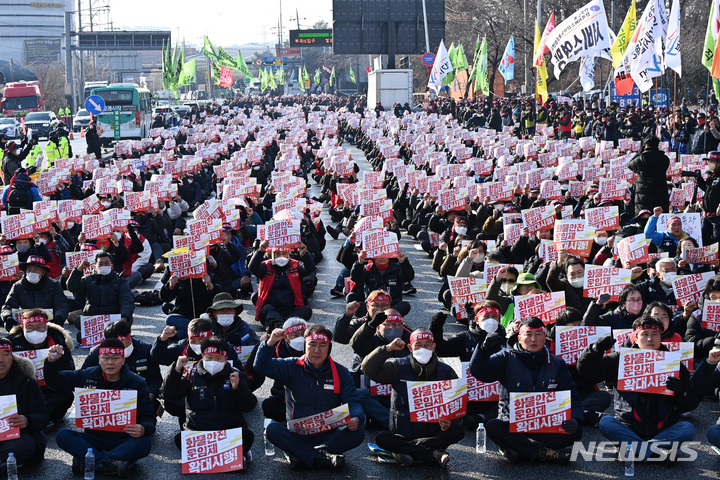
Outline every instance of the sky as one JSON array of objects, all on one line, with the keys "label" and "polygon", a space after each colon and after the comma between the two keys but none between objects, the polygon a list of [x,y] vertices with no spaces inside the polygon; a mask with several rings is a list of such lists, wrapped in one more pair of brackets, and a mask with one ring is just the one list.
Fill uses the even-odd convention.
[{"label": "sky", "polygon": [[115,29],[144,30],[170,30],[173,43],[177,40],[202,46],[203,36],[207,35],[214,45],[226,46],[269,42],[276,43],[277,39],[279,8],[282,3],[282,16],[284,31],[284,40],[288,39],[290,29],[297,29],[296,8],[299,15],[301,28],[311,28],[314,23],[320,20],[325,20],[332,26],[332,0],[242,0],[238,1],[218,0],[191,1],[187,0],[110,0],[113,25]]}]

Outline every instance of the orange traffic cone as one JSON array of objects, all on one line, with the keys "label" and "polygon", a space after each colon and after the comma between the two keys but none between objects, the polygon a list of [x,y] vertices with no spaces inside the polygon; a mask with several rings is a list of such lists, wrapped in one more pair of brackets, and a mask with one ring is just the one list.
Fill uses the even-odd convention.
[{"label": "orange traffic cone", "polygon": [[81,127],[81,133],[80,138],[84,138],[85,136],[85,134],[84,127]]},{"label": "orange traffic cone", "polygon": [[69,140],[74,140],[74,137],[72,129],[71,128],[69,135]]}]

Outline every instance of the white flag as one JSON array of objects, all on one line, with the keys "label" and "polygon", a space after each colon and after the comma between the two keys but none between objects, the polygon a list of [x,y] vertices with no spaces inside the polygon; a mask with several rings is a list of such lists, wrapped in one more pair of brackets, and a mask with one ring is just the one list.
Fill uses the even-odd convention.
[{"label": "white flag", "polygon": [[665,63],[667,67],[676,71],[679,76],[682,76],[680,44],[680,5],[678,0],[673,0],[665,44]]},{"label": "white flag", "polygon": [[656,38],[664,39],[667,34],[668,21],[667,14],[663,0],[651,0],[647,5],[639,22],[636,30],[628,45],[622,60],[622,68],[630,74],[640,91],[644,93],[652,87],[652,79],[663,74],[662,58],[657,56]]},{"label": "white flag", "polygon": [[591,91],[595,85],[595,70],[596,56],[589,56],[584,59],[581,63],[580,70],[579,74],[582,87],[585,92]]},{"label": "white flag", "polygon": [[437,94],[442,86],[442,80],[449,72],[453,71],[452,63],[445,46],[444,41],[441,40],[441,43],[439,49],[432,67],[430,78],[428,83],[428,87],[433,89]]},{"label": "white flag", "polygon": [[611,47],[610,37],[606,14],[602,0],[592,0],[558,25],[549,33],[546,45],[549,49],[552,56],[555,77],[559,78],[560,74],[567,64],[575,60]]}]

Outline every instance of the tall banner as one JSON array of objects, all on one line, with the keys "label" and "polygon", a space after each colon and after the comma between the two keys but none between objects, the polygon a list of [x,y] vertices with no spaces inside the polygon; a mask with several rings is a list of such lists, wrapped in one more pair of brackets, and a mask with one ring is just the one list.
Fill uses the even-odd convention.
[{"label": "tall banner", "polygon": [[219,85],[226,88],[230,88],[232,86],[233,80],[232,74],[230,68],[223,66],[221,69],[220,81]]},{"label": "tall banner", "polygon": [[631,37],[632,37],[637,26],[636,9],[636,0],[632,0],[631,6],[627,13],[622,25],[610,50],[613,61],[614,69],[619,67]]},{"label": "tall banner", "polygon": [[[621,62],[621,68],[628,72],[642,93],[647,92],[653,85],[652,79],[663,74],[662,57],[657,55],[656,38],[664,39],[667,35],[668,19],[664,1],[660,0],[651,0],[647,5],[635,31],[631,38]],[[662,49],[658,52],[662,55]]]},{"label": "tall banner", "polygon": [[436,57],[431,70],[430,79],[428,83],[428,87],[433,89],[437,93],[438,93],[442,85],[443,80],[453,69],[450,57],[443,41],[441,41]]},{"label": "tall banner", "polygon": [[[548,97],[547,82],[547,69],[542,55],[539,56],[539,66],[536,62],[537,73],[536,78],[536,94],[537,100],[543,104]],[[541,50],[541,42],[538,22],[536,20],[535,31],[535,47],[536,59],[538,54]],[[553,20],[554,18],[554,12],[553,14]]]},{"label": "tall banner", "polygon": [[595,70],[596,56],[588,56],[581,62],[579,75],[581,84],[583,91],[588,92],[594,89],[595,83]]},{"label": "tall banner", "polygon": [[611,48],[610,35],[604,5],[601,0],[592,0],[561,23],[548,35],[547,45],[552,55],[555,77],[559,78],[560,74],[567,64],[579,58],[587,56],[593,53],[599,53],[604,49]]},{"label": "tall banner", "polygon": [[550,51],[546,44],[548,35],[555,29],[555,17],[553,12],[550,17],[543,32],[542,36],[539,35],[539,19],[536,20],[536,29],[534,51],[534,66],[543,66],[544,62],[543,55],[546,53],[550,53]]},{"label": "tall banner", "polygon": [[674,70],[680,77],[682,74],[680,44],[680,18],[681,12],[679,0],[673,0],[667,32],[667,37],[665,43],[665,61],[666,67]]},{"label": "tall banner", "polygon": [[515,47],[514,36],[511,36],[509,40],[500,63],[498,70],[501,74],[505,80],[505,84],[509,81],[514,79],[515,53]]}]

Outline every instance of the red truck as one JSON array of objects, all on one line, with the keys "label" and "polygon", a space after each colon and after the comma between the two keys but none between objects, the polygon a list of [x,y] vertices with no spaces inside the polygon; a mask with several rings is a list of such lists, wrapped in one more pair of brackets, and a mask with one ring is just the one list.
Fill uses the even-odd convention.
[{"label": "red truck", "polygon": [[44,111],[44,105],[41,90],[41,86],[39,81],[26,81],[22,82],[11,82],[6,84],[2,96],[0,107],[4,115],[21,117],[30,112]]}]

